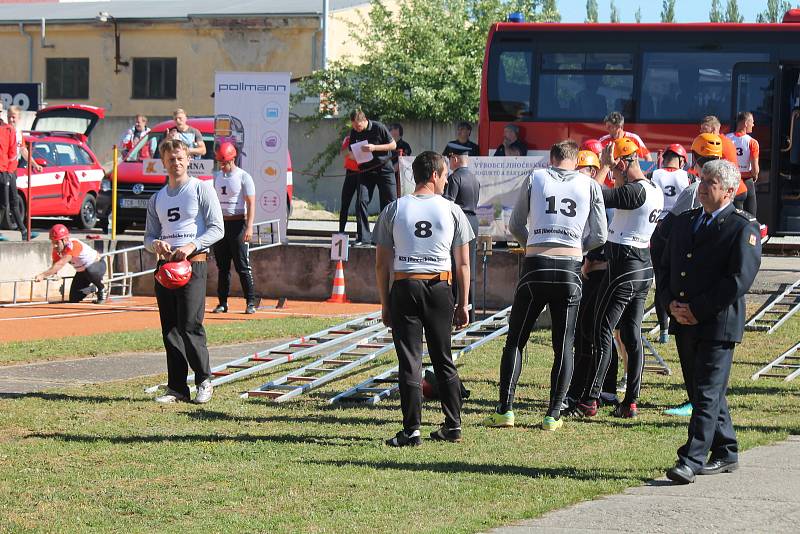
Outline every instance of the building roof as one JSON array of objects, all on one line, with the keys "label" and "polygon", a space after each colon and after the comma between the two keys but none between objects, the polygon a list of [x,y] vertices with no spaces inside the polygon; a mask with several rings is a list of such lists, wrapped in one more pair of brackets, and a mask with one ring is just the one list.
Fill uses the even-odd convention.
[{"label": "building roof", "polygon": [[[43,18],[48,22],[83,23],[96,21],[97,15],[101,12],[106,12],[119,21],[186,20],[194,18],[225,18],[287,16],[318,16],[322,14],[322,0],[228,0],[224,2],[217,0],[190,0],[160,1],[107,0],[98,2],[24,3],[12,4],[0,4],[0,24],[37,23]],[[369,4],[371,0],[330,0],[330,10],[334,11]]]}]

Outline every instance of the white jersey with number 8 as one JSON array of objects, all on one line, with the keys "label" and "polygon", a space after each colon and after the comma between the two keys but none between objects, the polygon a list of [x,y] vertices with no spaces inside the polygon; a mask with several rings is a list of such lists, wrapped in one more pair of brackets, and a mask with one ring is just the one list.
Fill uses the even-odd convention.
[{"label": "white jersey with number 8", "polygon": [[395,252],[394,263],[394,270],[399,271],[424,273],[447,272],[451,270],[451,261],[450,254],[455,232],[455,225],[450,201],[440,196],[420,197],[413,195],[406,195],[397,200],[397,210],[392,231]]},{"label": "white jersey with number 8", "polygon": [[545,169],[535,170],[531,177],[527,246],[533,246],[543,243],[557,243],[566,247],[581,248],[584,231],[592,204],[592,178],[579,173],[570,180],[556,179]]}]

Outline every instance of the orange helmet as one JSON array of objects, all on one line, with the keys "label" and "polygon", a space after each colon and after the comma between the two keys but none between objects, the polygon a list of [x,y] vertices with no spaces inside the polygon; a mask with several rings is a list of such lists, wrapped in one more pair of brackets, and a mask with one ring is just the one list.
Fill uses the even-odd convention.
[{"label": "orange helmet", "polygon": [[625,158],[631,157],[637,153],[639,148],[633,140],[627,137],[622,137],[614,140],[614,146],[613,155],[614,159]]},{"label": "orange helmet", "polygon": [[65,225],[61,224],[56,224],[50,229],[49,233],[49,237],[51,241],[57,241],[66,238],[70,238],[70,233],[68,229]]},{"label": "orange helmet", "polygon": [[192,272],[191,262],[185,260],[180,261],[163,263],[156,272],[155,277],[158,282],[164,287],[168,289],[177,289],[186,285],[191,278]]},{"label": "orange helmet", "polygon": [[225,142],[219,145],[215,153],[215,159],[220,162],[228,162],[234,160],[236,157],[236,149],[232,142]]},{"label": "orange helmet", "polygon": [[722,142],[719,135],[710,133],[700,133],[694,140],[691,147],[691,151],[695,153],[697,157],[712,158],[720,159],[723,155],[722,146]]},{"label": "orange helmet", "polygon": [[603,146],[598,139],[587,139],[582,143],[581,150],[583,151],[585,150],[590,151],[596,154],[600,154],[603,150]]},{"label": "orange helmet", "polygon": [[594,167],[600,170],[600,162],[598,156],[593,151],[589,150],[582,150],[578,152],[577,159],[577,168],[586,167]]}]

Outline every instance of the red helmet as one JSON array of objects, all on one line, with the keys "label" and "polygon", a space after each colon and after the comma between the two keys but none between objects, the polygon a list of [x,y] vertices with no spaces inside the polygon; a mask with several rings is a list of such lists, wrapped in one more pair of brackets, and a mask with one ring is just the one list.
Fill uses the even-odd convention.
[{"label": "red helmet", "polygon": [[156,280],[164,287],[168,289],[176,289],[185,286],[191,278],[192,272],[191,263],[187,260],[173,262],[167,262],[161,265],[157,270],[155,276]]},{"label": "red helmet", "polygon": [[218,146],[215,152],[215,160],[222,162],[227,162],[231,161],[235,159],[237,154],[235,146],[230,142],[225,142]]},{"label": "red helmet", "polygon": [[596,153],[594,154],[599,154],[603,151],[603,147],[599,140],[595,139],[586,139],[583,143],[580,150],[586,150]]},{"label": "red helmet", "polygon": [[49,237],[51,241],[57,241],[66,238],[70,238],[70,233],[68,229],[65,225],[61,224],[56,224],[50,229],[49,233]]},{"label": "red helmet", "polygon": [[675,143],[668,146],[664,149],[664,154],[671,152],[679,156],[684,158],[684,161],[687,157],[687,153],[684,147],[680,144]]}]

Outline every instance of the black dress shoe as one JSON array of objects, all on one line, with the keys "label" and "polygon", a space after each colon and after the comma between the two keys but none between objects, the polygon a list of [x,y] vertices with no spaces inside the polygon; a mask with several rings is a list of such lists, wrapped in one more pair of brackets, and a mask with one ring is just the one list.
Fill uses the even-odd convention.
[{"label": "black dress shoe", "polygon": [[729,473],[738,469],[738,461],[727,461],[719,459],[713,459],[713,458],[705,464],[698,474],[703,475],[712,475],[722,473]]},{"label": "black dress shoe", "polygon": [[668,479],[679,484],[687,484],[695,482],[695,474],[691,468],[679,462],[665,473]]}]

